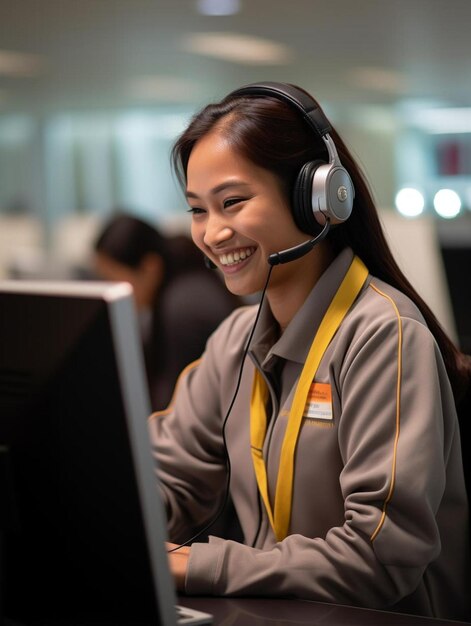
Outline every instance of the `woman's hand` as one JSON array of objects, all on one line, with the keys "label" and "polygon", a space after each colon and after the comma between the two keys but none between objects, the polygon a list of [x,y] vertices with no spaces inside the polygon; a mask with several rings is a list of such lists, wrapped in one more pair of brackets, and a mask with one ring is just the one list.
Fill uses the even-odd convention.
[{"label": "woman's hand", "polygon": [[[177,591],[184,591],[186,574],[190,552],[190,547],[184,546],[168,554],[169,564],[170,570],[174,577],[176,585]],[[178,547],[178,544],[166,542],[166,550],[169,551]]]}]

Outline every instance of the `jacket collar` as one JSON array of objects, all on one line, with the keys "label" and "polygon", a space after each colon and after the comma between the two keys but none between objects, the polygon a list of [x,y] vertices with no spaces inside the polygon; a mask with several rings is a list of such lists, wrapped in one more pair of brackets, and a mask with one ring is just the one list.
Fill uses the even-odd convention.
[{"label": "jacket collar", "polygon": [[278,326],[273,316],[266,300],[262,303],[262,309],[257,327],[254,334],[249,352],[256,362],[269,372],[274,366],[278,357],[303,364],[306,360],[311,344],[324,315],[351,264],[354,254],[350,248],[344,248],[321,276],[302,306],[288,325],[283,334],[279,336]]}]

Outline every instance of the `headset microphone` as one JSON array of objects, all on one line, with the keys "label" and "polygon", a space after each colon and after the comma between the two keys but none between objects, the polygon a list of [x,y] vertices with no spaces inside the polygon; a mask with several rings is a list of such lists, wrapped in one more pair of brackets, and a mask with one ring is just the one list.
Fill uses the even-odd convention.
[{"label": "headset microphone", "polygon": [[330,228],[330,219],[326,218],[325,224],[320,233],[314,238],[290,248],[271,254],[268,258],[269,265],[273,266],[290,262],[300,258],[312,250],[314,246],[324,239],[328,233]]},{"label": "headset microphone", "polygon": [[[273,266],[290,262],[300,258],[312,250],[314,246],[324,239],[328,233],[330,228],[330,219],[326,218],[325,224],[320,233],[314,238],[290,248],[269,255],[268,260],[269,265]],[[204,254],[204,264],[206,268],[212,270],[217,269],[217,266]]]}]

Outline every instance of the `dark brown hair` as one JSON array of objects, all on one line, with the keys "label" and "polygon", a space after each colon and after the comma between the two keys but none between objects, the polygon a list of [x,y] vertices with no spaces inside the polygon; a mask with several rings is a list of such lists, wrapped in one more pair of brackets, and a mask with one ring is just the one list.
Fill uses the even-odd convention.
[{"label": "dark brown hair", "polygon": [[[181,184],[185,185],[188,162],[193,148],[198,140],[211,131],[218,130],[236,151],[255,164],[274,173],[278,178],[287,197],[290,202],[295,180],[303,164],[309,161],[328,158],[324,142],[311,131],[297,110],[275,97],[234,97],[230,95],[219,103],[208,105],[195,115],[187,128],[177,140],[172,151],[173,165]],[[418,307],[425,319],[440,348],[456,399],[461,397],[469,383],[471,376],[471,359],[460,352],[447,335],[430,309],[418,294],[399,268],[385,238],[374,201],[365,178],[345,144],[333,128],[330,135],[335,143],[340,160],[351,176],[355,189],[355,198],[351,216],[345,223],[331,230],[328,236],[336,253],[348,245],[363,260],[372,274],[406,294]]]},{"label": "dark brown hair", "polygon": [[164,259],[166,265],[169,264],[169,252],[166,238],[152,225],[132,215],[122,212],[116,212],[103,227],[94,243],[95,251],[102,253],[120,263],[132,268],[137,268],[148,253],[156,253]]}]

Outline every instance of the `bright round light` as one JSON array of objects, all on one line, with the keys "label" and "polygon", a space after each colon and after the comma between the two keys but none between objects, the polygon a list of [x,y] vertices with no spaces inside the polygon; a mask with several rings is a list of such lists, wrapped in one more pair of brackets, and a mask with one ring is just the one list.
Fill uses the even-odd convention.
[{"label": "bright round light", "polygon": [[458,194],[454,191],[450,189],[441,189],[436,194],[433,201],[436,212],[442,217],[447,219],[456,217],[459,213],[461,208],[461,200]]},{"label": "bright round light", "polygon": [[425,203],[424,197],[417,189],[411,188],[403,188],[396,194],[395,202],[397,210],[403,215],[409,217],[415,217],[419,215],[423,212]]}]

